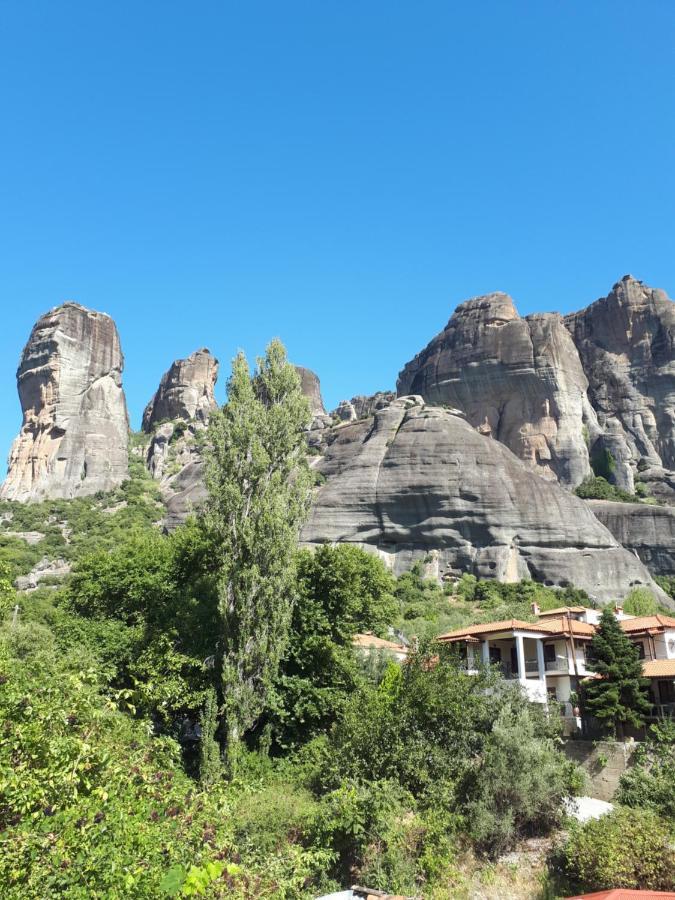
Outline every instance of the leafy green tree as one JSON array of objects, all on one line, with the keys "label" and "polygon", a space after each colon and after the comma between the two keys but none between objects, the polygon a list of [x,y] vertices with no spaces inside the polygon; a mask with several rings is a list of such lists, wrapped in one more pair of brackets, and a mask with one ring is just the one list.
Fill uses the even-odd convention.
[{"label": "leafy green tree", "polygon": [[297,554],[297,597],[292,616],[288,650],[282,663],[276,686],[277,703],[272,719],[276,741],[284,746],[300,743],[328,728],[337,717],[360,681],[360,671],[351,644],[354,633],[369,630],[383,635],[397,610],[392,594],[394,580],[380,559],[360,548],[348,545],[325,545],[312,552],[305,550]]},{"label": "leafy green tree", "polygon": [[657,612],[657,604],[653,594],[648,588],[633,588],[629,593],[623,605],[626,613],[636,616],[643,616],[652,615]]},{"label": "leafy green tree", "polygon": [[622,735],[625,723],[640,728],[651,709],[647,693],[649,681],[642,676],[642,667],[637,648],[623,632],[612,609],[607,607],[603,611],[597,631],[590,643],[589,668],[600,676],[585,685],[583,702],[585,709],[615,733]]},{"label": "leafy green tree", "polygon": [[10,569],[8,564],[0,561],[0,622],[10,610],[15,602],[15,593],[11,579]]},{"label": "leafy green tree", "polygon": [[309,404],[301,392],[300,379],[294,367],[288,363],[283,345],[274,339],[252,375],[244,354],[236,356],[228,386],[228,403],[211,417],[209,426],[206,477],[208,496],[204,513],[205,525],[213,537],[219,568],[219,609],[222,621],[219,660],[228,760],[233,766],[244,733],[257,723],[266,706],[287,642],[293,602],[294,580],[294,554],[300,528],[308,512],[311,488],[304,431],[310,420]]}]

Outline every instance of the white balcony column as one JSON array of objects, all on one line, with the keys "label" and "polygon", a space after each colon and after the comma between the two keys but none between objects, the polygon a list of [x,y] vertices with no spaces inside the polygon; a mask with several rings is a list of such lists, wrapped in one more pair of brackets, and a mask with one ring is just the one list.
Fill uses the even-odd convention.
[{"label": "white balcony column", "polygon": [[524,682],[526,681],[526,669],[524,649],[524,643],[523,634],[515,634],[518,671],[518,677],[519,681]]},{"label": "white balcony column", "polygon": [[482,661],[485,666],[488,666],[490,662],[489,647],[489,640],[485,638],[482,642]]},{"label": "white balcony column", "polygon": [[537,654],[538,672],[539,679],[545,681],[546,677],[546,671],[544,655],[543,642],[541,639],[536,639]]}]

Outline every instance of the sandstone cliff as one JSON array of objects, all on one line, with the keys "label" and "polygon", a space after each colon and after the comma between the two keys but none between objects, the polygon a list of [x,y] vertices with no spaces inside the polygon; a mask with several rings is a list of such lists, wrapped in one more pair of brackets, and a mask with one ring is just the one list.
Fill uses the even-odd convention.
[{"label": "sandstone cliff", "polygon": [[176,420],[190,421],[195,420],[206,421],[210,413],[217,405],[214,394],[214,390],[218,374],[218,361],[208,350],[203,348],[193,353],[185,359],[176,360],[162,377],[157,391],[144,411],[142,427],[145,432],[151,432],[158,423]]},{"label": "sandstone cliff", "polygon": [[527,578],[558,586],[575,584],[603,603],[622,597],[635,585],[649,585],[663,602],[668,602],[636,555],[624,549],[596,518],[586,504],[556,484],[537,476],[502,444],[478,433],[460,414],[425,405],[420,397],[397,399],[370,419],[342,426],[319,467],[328,480],[319,490],[301,539],[309,545],[331,542],[350,542],[373,548],[399,572],[435,553],[440,577],[453,577],[465,572],[506,581]]},{"label": "sandstone cliff", "polygon": [[587,502],[596,516],[623,546],[635,553],[651,572],[658,575],[675,575],[675,509],[669,506],[592,500]]},{"label": "sandstone cliff", "polygon": [[[621,487],[632,491],[635,469],[661,468],[669,471],[675,467],[675,305],[663,291],[650,288],[627,274],[609,294],[582,311],[566,317],[565,323],[576,345],[589,383],[588,395],[597,415],[600,430],[595,449],[608,449],[616,460],[615,479]],[[668,474],[658,473],[656,480],[668,483]],[[667,494],[673,493],[669,487],[664,487]]]},{"label": "sandstone cliff", "polygon": [[311,412],[313,417],[320,416],[324,416],[326,413],[321,393],[320,381],[317,375],[309,369],[299,366],[294,366],[300,378],[302,394],[309,400]]},{"label": "sandstone cliff", "polygon": [[24,349],[17,374],[18,388],[24,422],[10,452],[8,474],[0,490],[1,498],[28,502],[49,498],[69,498],[113,489],[127,477],[129,427],[122,381],[123,360],[118,333],[113,320],[107,315],[89,310],[78,304],[69,302],[48,312],[38,320]]},{"label": "sandstone cliff", "polygon": [[540,475],[573,488],[591,473],[588,451],[584,438],[584,424],[596,432],[597,424],[586,394],[588,384],[577,351],[561,316],[552,312],[520,318],[510,297],[501,292],[472,299],[459,305],[444,330],[401,371],[397,385],[399,395],[418,394],[431,403],[460,408],[473,426],[503,443]]}]

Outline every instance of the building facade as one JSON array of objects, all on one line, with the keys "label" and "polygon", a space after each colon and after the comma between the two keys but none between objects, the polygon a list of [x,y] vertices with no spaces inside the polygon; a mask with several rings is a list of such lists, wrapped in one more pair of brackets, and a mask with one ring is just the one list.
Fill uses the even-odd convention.
[{"label": "building facade", "polygon": [[[575,696],[583,679],[595,676],[588,666],[588,647],[596,631],[601,611],[577,606],[541,611],[534,604],[535,623],[513,619],[473,625],[439,636],[439,642],[458,646],[469,671],[478,671],[479,666],[491,664],[497,667],[507,679],[517,681],[531,701],[546,704],[553,700],[559,704],[568,730],[573,731],[580,727]],[[633,617],[616,608],[615,613],[622,629],[638,647],[645,675],[651,682],[652,715],[654,719],[675,715],[675,618],[661,615]]]}]

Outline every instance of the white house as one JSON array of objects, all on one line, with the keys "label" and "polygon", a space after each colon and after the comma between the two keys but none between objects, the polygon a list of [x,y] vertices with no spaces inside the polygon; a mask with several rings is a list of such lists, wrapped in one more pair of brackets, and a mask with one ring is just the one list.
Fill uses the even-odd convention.
[{"label": "white house", "polygon": [[[533,611],[538,620],[532,623],[514,619],[473,625],[441,635],[437,640],[442,643],[457,644],[470,672],[476,671],[481,664],[495,664],[507,679],[517,680],[532,702],[547,703],[549,699],[562,703],[562,714],[571,721],[576,715],[570,700],[582,679],[593,675],[587,665],[587,648],[595,633],[600,616],[599,611],[582,607],[564,607],[542,612],[534,604]],[[675,715],[675,618],[660,615],[640,617],[629,616],[617,608],[616,613],[623,631],[639,646],[645,676],[650,678],[654,717]]]}]

